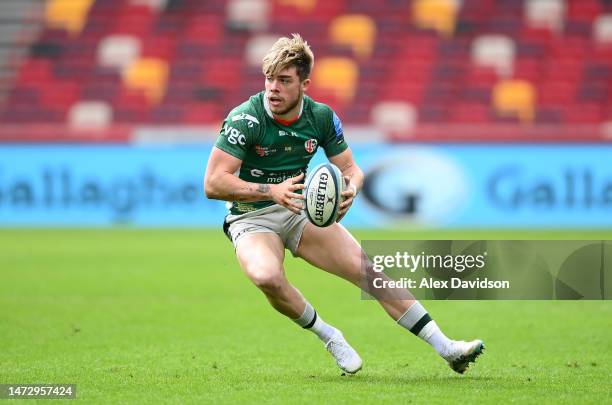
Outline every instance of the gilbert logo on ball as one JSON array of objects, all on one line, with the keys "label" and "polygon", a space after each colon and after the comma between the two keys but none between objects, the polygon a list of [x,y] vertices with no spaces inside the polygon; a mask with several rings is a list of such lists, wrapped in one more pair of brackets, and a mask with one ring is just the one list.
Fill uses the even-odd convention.
[{"label": "gilbert logo on ball", "polygon": [[343,190],[343,179],[340,170],[334,165],[330,163],[326,163],[315,167],[309,174],[306,181],[305,192],[306,199],[305,204],[306,215],[310,222],[319,227],[325,227],[331,225],[336,221],[341,201],[341,194]]}]

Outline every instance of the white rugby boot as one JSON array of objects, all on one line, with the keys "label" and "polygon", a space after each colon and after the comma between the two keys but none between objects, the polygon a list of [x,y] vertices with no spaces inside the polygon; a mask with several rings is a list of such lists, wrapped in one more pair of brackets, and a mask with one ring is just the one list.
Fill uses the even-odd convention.
[{"label": "white rugby boot", "polygon": [[338,366],[344,371],[350,374],[354,374],[360,370],[362,366],[362,360],[358,354],[348,343],[340,331],[336,331],[330,339],[325,345],[325,347],[330,354],[334,357]]},{"label": "white rugby boot", "polygon": [[477,357],[481,355],[485,348],[484,343],[480,340],[474,340],[469,342],[461,341],[453,341],[447,352],[443,357],[448,363],[451,368],[456,372],[462,374],[467,370],[470,364],[476,361]]}]

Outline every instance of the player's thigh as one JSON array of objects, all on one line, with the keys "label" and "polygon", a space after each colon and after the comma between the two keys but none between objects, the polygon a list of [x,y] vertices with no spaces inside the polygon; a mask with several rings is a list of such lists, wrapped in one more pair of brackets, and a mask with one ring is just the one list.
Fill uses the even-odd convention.
[{"label": "player's thigh", "polygon": [[236,253],[240,266],[245,273],[257,286],[262,287],[278,285],[284,280],[284,272],[283,268],[284,254],[284,247],[280,238],[276,233],[270,232],[247,233],[236,242]]},{"label": "player's thigh", "polygon": [[308,223],[305,228],[297,252],[297,256],[301,257],[314,266],[341,277],[351,282],[378,300],[385,303],[385,307],[390,309],[392,316],[400,316],[415,298],[405,289],[383,288],[378,288],[373,282],[375,278],[388,279],[384,273],[375,272],[371,262],[362,250],[359,244],[351,234],[341,225],[336,223],[326,228],[320,228]]},{"label": "player's thigh", "polygon": [[307,222],[302,235],[297,251],[297,256],[302,258],[314,266],[341,277],[357,285],[361,282],[362,251],[360,246],[353,236],[341,225],[336,223],[324,228],[317,227]]}]

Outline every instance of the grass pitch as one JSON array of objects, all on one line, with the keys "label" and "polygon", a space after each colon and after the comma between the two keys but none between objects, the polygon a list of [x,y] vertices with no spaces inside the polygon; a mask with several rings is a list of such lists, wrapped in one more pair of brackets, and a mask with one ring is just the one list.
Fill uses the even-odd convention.
[{"label": "grass pitch", "polygon": [[[453,373],[431,348],[395,324],[374,302],[360,300],[359,292],[346,283],[289,257],[286,262],[288,276],[314,305],[324,319],[340,328],[365,361],[363,370],[355,376],[343,376],[317,338],[278,315],[238,269],[231,245],[218,230],[1,230],[0,241],[0,383],[76,383],[78,399],[93,403],[368,403],[529,402],[602,403],[610,401],[612,373],[612,303],[599,301],[581,302],[512,301],[500,302],[424,302],[425,306],[449,336],[462,339],[483,338],[488,349],[464,377]],[[355,232],[360,239],[612,239],[610,232],[454,232],[395,233]]]}]

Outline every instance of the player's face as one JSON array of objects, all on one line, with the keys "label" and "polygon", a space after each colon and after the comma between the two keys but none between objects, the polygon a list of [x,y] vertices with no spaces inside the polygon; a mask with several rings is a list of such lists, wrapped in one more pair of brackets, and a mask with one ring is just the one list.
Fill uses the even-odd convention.
[{"label": "player's face", "polygon": [[299,112],[300,105],[304,92],[310,83],[310,79],[301,81],[297,73],[297,67],[293,66],[280,71],[276,76],[267,76],[265,82],[265,95],[268,101],[272,113],[280,118],[287,119],[293,119]]}]

